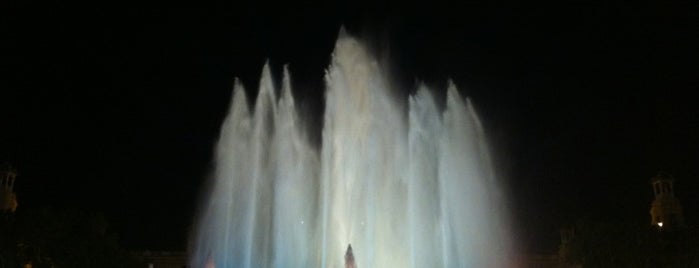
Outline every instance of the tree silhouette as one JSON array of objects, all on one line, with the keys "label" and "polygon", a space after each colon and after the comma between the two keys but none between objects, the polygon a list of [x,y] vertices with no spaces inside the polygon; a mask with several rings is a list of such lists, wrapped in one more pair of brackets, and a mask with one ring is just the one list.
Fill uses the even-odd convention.
[{"label": "tree silhouette", "polygon": [[[105,217],[96,213],[87,213],[71,210],[42,209],[18,213],[12,220],[4,221],[7,228],[3,230],[2,257],[9,267],[17,267],[21,264],[32,263],[32,267],[116,267],[138,267],[139,263],[130,255],[118,246],[118,236],[111,231]],[[6,232],[10,236],[3,236]]]},{"label": "tree silhouette", "polygon": [[660,229],[653,226],[619,222],[607,222],[579,221],[574,228],[574,236],[562,246],[562,254],[565,260],[570,263],[580,264],[585,267],[699,267],[699,237],[695,228]]}]

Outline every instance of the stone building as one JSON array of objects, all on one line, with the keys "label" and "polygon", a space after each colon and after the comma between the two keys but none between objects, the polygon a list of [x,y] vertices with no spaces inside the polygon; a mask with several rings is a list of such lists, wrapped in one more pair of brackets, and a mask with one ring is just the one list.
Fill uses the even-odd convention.
[{"label": "stone building", "polygon": [[669,228],[681,226],[684,226],[684,219],[682,206],[674,194],[674,180],[672,176],[661,172],[650,180],[652,185],[655,197],[651,205],[650,213],[651,219],[651,224],[660,228]]},{"label": "stone building", "polygon": [[18,205],[16,195],[13,190],[17,174],[16,170],[8,164],[3,164],[0,168],[0,212],[7,212],[14,213]]}]

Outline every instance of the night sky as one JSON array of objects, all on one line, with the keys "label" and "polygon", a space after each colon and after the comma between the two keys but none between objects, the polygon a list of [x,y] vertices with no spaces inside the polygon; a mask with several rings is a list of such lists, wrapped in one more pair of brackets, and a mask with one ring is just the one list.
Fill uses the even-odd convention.
[{"label": "night sky", "polygon": [[20,171],[16,187],[21,210],[45,207],[71,208],[103,212],[120,235],[123,245],[135,249],[184,249],[204,185],[212,169],[212,152],[231,97],[233,77],[240,77],[253,98],[263,63],[268,59],[277,78],[284,64],[289,64],[297,98],[317,138],[322,121],[324,72],[341,24],[351,33],[365,39],[375,54],[390,68],[394,81],[407,93],[414,89],[416,79],[442,89],[450,77],[474,103],[485,124],[509,198],[519,241],[530,251],[549,249],[558,242],[558,228],[579,218],[649,222],[649,207],[653,197],[649,181],[661,170],[675,175],[676,193],[683,205],[688,223],[699,225],[699,110],[695,96],[699,86],[699,4],[695,2],[650,1],[628,7],[611,0],[594,4],[580,1],[544,3],[487,1],[434,7],[432,2],[410,5],[391,3],[374,4],[337,2],[327,5],[306,1],[290,3],[139,1],[90,2],[34,1],[2,1],[0,9],[0,162],[9,162]]}]

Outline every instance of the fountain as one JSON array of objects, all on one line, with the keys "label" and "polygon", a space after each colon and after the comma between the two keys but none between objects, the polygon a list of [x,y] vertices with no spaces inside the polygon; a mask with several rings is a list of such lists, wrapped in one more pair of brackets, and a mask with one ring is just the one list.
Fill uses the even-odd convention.
[{"label": "fountain", "polygon": [[371,58],[359,41],[343,33],[338,38],[326,77],[326,104],[321,146],[311,146],[303,119],[298,115],[292,95],[289,73],[285,68],[280,91],[275,87],[268,65],[263,68],[257,99],[251,111],[241,83],[235,82],[232,104],[222,127],[216,151],[216,167],[208,199],[204,203],[192,243],[191,267],[428,267],[504,267],[508,260],[511,242],[503,196],[498,186],[481,124],[469,101],[462,98],[452,83],[448,86],[445,108],[439,109],[430,90],[424,85],[406,100],[391,94],[387,79],[376,61]]}]

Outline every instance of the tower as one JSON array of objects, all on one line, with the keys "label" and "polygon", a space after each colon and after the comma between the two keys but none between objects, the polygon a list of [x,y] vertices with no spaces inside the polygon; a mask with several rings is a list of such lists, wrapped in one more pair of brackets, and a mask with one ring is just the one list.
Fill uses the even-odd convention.
[{"label": "tower", "polygon": [[650,180],[651,182],[655,197],[651,205],[650,213],[651,217],[651,224],[660,228],[670,228],[684,225],[683,211],[679,201],[675,196],[674,193],[673,177],[668,174],[661,172]]},{"label": "tower", "polygon": [[18,204],[16,198],[16,196],[13,190],[14,185],[17,174],[16,170],[8,164],[3,164],[0,168],[0,212],[14,212],[16,209]]}]

